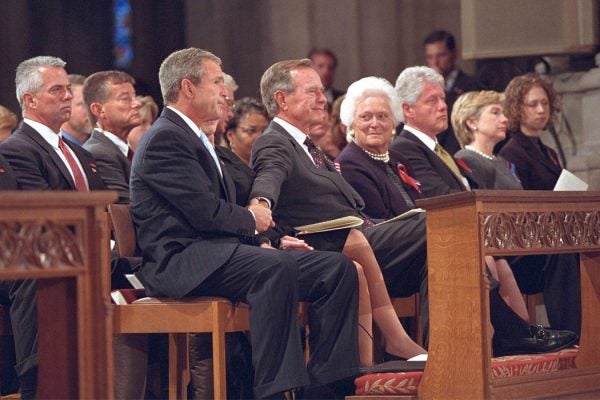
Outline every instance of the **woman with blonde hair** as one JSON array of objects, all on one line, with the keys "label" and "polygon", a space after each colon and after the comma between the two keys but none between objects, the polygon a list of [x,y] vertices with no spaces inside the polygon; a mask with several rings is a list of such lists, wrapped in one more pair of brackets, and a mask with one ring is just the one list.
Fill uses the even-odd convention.
[{"label": "woman with blonde hair", "polygon": [[17,115],[5,107],[0,104],[0,142],[4,141],[12,132],[18,124],[18,120]]}]

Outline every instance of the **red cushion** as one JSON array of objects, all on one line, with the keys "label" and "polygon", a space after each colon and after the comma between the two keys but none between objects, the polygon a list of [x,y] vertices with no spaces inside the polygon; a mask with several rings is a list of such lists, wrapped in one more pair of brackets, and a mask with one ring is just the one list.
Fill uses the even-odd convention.
[{"label": "red cushion", "polygon": [[[567,369],[575,368],[575,357],[577,353],[576,347],[553,353],[499,357],[492,359],[492,373],[494,378],[501,378],[515,376],[523,376],[550,372]],[[423,372],[417,372],[379,373],[364,375],[355,379],[356,395],[417,395],[418,386]]]}]

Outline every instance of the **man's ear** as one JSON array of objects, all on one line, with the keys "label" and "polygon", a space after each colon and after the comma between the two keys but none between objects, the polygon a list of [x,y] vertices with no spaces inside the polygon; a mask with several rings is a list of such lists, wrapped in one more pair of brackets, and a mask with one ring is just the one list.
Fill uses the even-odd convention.
[{"label": "man's ear", "polygon": [[412,108],[409,104],[405,103],[402,103],[402,109],[405,119],[405,123],[407,118],[412,118],[413,114]]},{"label": "man's ear", "polygon": [[23,104],[29,108],[35,108],[37,104],[37,103],[36,99],[34,95],[28,92],[25,92],[22,97],[23,100]]},{"label": "man's ear", "polygon": [[274,96],[279,109],[283,111],[287,111],[288,107],[287,103],[286,102],[286,94],[282,91],[277,91]]},{"label": "man's ear", "polygon": [[183,79],[180,83],[180,94],[182,94],[188,98],[194,97],[193,96],[194,90],[195,88],[193,83],[188,79]]},{"label": "man's ear", "polygon": [[103,113],[103,108],[102,104],[95,102],[91,104],[89,108],[91,113],[97,118],[95,119],[99,119],[101,114]]}]

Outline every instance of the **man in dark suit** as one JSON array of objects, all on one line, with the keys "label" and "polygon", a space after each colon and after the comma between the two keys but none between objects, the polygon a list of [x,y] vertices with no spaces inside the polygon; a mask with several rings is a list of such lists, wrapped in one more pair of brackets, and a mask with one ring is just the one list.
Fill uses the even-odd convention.
[{"label": "man in dark suit", "polygon": [[[405,121],[404,129],[391,144],[390,149],[397,151],[403,155],[411,167],[416,179],[421,183],[422,194],[425,198],[469,190],[476,187],[474,183],[463,176],[463,172],[468,173],[469,167],[459,163],[436,141],[436,136],[447,127],[447,106],[444,100],[444,81],[441,75],[429,67],[411,67],[404,70],[399,76],[396,82],[396,90],[399,96]],[[498,295],[498,283],[494,281],[494,287],[490,291],[490,313],[495,332],[494,339],[495,353],[536,351],[537,352],[549,351],[563,346],[577,336],[557,331],[556,338],[548,340],[548,336],[540,338],[536,329],[516,315]]]},{"label": "man in dark suit", "polygon": [[94,73],[87,78],[83,87],[83,94],[91,122],[95,125],[90,138],[84,143],[84,148],[94,155],[97,161],[97,167],[106,187],[117,192],[119,196],[117,203],[129,203],[129,180],[133,153],[127,142],[127,138],[131,130],[142,123],[139,111],[142,103],[137,99],[134,86],[135,80],[127,73],[113,70]]},{"label": "man in dark suit", "polygon": [[336,56],[331,49],[324,48],[312,48],[307,57],[313,62],[313,67],[318,74],[324,87],[324,94],[327,100],[328,107],[331,107],[334,101],[346,92],[333,88],[333,84],[338,64],[338,61]]},{"label": "man in dark suit", "polygon": [[[250,196],[251,202],[259,202],[273,209],[281,234],[294,234],[294,227],[351,215],[366,218],[362,211],[365,203],[360,196],[336,170],[332,163],[325,163],[325,168],[316,168],[306,140],[312,125],[320,120],[325,104],[322,84],[313,82],[316,75],[308,59],[284,61],[275,64],[264,74],[260,84],[263,102],[270,114],[275,117],[265,132],[255,142],[252,153],[252,164],[257,173]],[[363,231],[379,262],[391,296],[408,296],[419,291],[425,277],[425,236],[423,215],[402,221],[376,226],[363,227]],[[341,251],[340,244],[328,237],[318,243],[322,247]],[[288,85],[288,92],[284,94],[280,87]],[[283,83],[284,75],[288,80]]]},{"label": "man in dark suit", "polygon": [[[448,127],[448,109],[445,98],[443,77],[439,73],[428,67],[412,67],[404,70],[396,82],[396,89],[402,102],[402,109],[404,116],[404,128],[390,145],[390,149],[397,151],[405,158],[411,167],[416,179],[421,183],[422,194],[424,198],[469,190],[474,183],[467,180],[462,174],[459,166],[445,148],[440,144],[438,135]],[[409,78],[414,79],[422,79],[422,86],[411,92],[403,91]],[[410,89],[415,89],[413,84]]]},{"label": "man in dark suit", "polygon": [[[444,91],[446,96],[446,102],[448,106],[448,117],[450,116],[452,109],[454,103],[461,94],[470,91],[482,90],[483,86],[473,77],[467,74],[456,66],[457,51],[455,38],[451,33],[444,30],[438,30],[430,33],[425,39],[423,44],[426,64],[437,72],[442,75],[445,81]],[[455,154],[461,148],[450,124],[449,125],[444,131],[438,134],[438,140],[443,147],[451,154]]]},{"label": "man in dark suit", "polygon": [[[138,275],[149,295],[164,295],[175,298],[193,295],[224,296],[234,301],[244,301],[250,305],[251,340],[255,372],[255,395],[259,398],[274,396],[287,390],[312,384],[326,384],[356,375],[358,371],[357,326],[357,275],[353,264],[341,254],[311,251],[281,251],[260,247],[256,232],[263,232],[273,225],[270,210],[260,206],[241,207],[235,204],[235,189],[207,137],[199,127],[207,121],[217,119],[226,103],[223,76],[219,58],[208,52],[193,47],[172,53],[164,60],[160,69],[159,78],[166,108],[143,138],[134,157],[131,180],[131,202],[132,214],[144,260]],[[306,367],[296,321],[297,304],[299,300],[312,302],[309,315],[311,330],[311,359]]]},{"label": "man in dark suit", "polygon": [[62,124],[60,134],[65,140],[69,140],[73,143],[81,146],[89,139],[92,126],[88,115],[87,108],[84,102],[83,93],[83,85],[85,80],[85,76],[77,74],[68,74],[71,85],[72,96],[73,94],[71,113],[69,120]]},{"label": "man in dark suit", "polygon": [[[57,57],[40,56],[24,61],[17,67],[16,76],[17,97],[23,111],[24,120],[14,133],[0,145],[0,153],[8,160],[16,178],[20,190],[69,190],[86,191],[104,188],[92,155],[78,146],[63,140],[58,134],[61,125],[70,118],[72,93],[65,68],[66,63]],[[21,398],[35,398],[38,359],[37,350],[37,321],[35,302],[35,280],[29,280],[10,282],[2,288],[7,290],[11,302],[10,310],[17,361],[16,369],[21,387]]]}]

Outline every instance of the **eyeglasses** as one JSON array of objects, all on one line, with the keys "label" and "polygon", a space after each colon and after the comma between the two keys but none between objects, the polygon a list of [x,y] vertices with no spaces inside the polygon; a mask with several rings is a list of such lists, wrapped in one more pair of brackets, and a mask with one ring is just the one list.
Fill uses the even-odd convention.
[{"label": "eyeglasses", "polygon": [[115,99],[113,100],[109,100],[106,102],[113,101],[114,101],[123,105],[130,106],[131,106],[135,103],[139,103],[141,107],[141,103],[138,98],[134,95],[123,93]]}]

